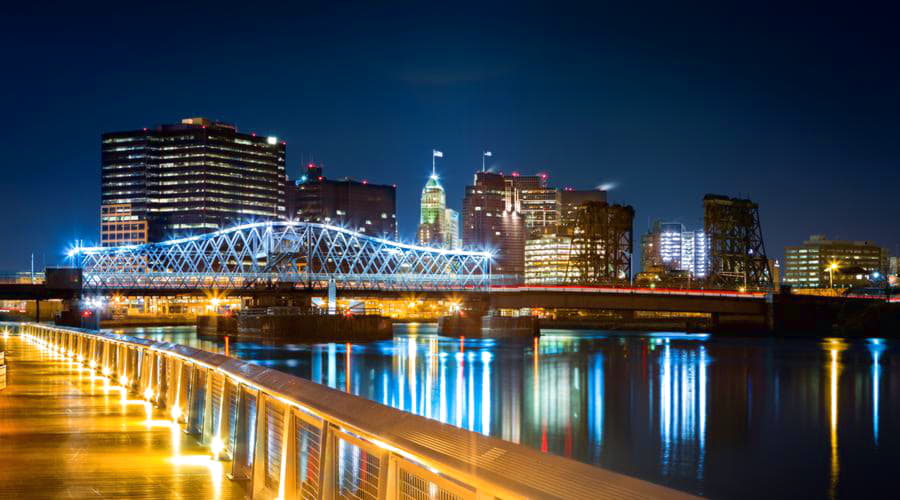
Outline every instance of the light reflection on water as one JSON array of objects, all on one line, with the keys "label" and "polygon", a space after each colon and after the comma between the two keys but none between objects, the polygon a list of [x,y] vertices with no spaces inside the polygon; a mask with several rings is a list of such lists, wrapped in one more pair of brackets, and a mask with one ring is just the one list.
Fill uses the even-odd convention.
[{"label": "light reflection on water", "polygon": [[[729,498],[850,496],[871,489],[892,476],[890,466],[900,454],[896,431],[900,423],[900,407],[892,393],[900,382],[900,372],[891,370],[897,351],[892,341],[733,339],[680,333],[634,334],[548,330],[539,340],[509,341],[436,337],[433,325],[399,326],[394,340],[364,344],[270,345],[232,341],[231,355],[446,423],[699,494]],[[126,333],[222,352],[222,344],[197,338],[192,327],[130,329]]]}]

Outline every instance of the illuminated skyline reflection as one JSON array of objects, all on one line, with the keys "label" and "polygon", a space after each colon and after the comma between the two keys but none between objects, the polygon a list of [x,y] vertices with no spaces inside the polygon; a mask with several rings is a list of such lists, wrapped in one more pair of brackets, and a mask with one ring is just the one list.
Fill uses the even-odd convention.
[{"label": "illuminated skyline reflection", "polygon": [[[232,343],[233,355],[432,419],[699,494],[745,498],[758,497],[841,496],[841,492],[863,491],[881,471],[888,478],[886,458],[900,456],[900,441],[896,439],[900,410],[890,392],[899,373],[891,370],[897,351],[889,341],[732,339],[680,334],[631,335],[548,331],[538,341],[508,341],[436,337],[433,326],[407,325],[390,341],[361,344],[290,345],[275,347],[251,343]],[[148,330],[144,336],[220,350],[214,342],[198,340],[191,329]]]}]

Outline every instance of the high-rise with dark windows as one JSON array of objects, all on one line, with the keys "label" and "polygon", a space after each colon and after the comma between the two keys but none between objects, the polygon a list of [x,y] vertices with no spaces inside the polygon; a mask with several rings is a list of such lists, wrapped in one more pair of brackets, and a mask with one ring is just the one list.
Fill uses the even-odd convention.
[{"label": "high-rise with dark windows", "polygon": [[311,163],[306,166],[306,173],[297,180],[288,183],[288,219],[327,224],[344,227],[367,235],[392,239],[397,239],[396,206],[396,187],[392,185],[380,185],[348,178],[336,179],[329,179],[325,177],[321,166]]},{"label": "high-rise with dark windows", "polygon": [[199,118],[187,118],[180,123],[132,131],[105,133],[102,137],[101,204],[105,206],[128,205],[135,220],[147,222],[147,235],[150,242],[213,231],[246,221],[280,219],[285,217],[285,143],[276,138],[238,132],[235,126]]},{"label": "high-rise with dark windows", "polygon": [[539,179],[531,177],[508,176],[487,172],[479,172],[475,174],[474,184],[466,187],[463,209],[463,246],[470,249],[495,251],[495,257],[492,264],[492,273],[507,276],[514,280],[524,277],[524,249],[526,233],[525,219],[520,210],[521,188],[541,188]]}]

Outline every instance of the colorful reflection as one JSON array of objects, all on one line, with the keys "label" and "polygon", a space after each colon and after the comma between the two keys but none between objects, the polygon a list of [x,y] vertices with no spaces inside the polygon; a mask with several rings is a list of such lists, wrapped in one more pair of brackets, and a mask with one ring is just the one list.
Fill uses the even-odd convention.
[{"label": "colorful reflection", "polygon": [[[421,325],[399,330],[392,341],[358,344],[285,345],[273,346],[242,342],[230,344],[233,355],[441,422],[707,496],[755,499],[757,491],[746,484],[764,485],[767,497],[784,498],[837,496],[871,486],[873,478],[891,477],[888,457],[900,454],[897,430],[900,425],[900,407],[890,389],[900,372],[890,370],[900,362],[893,341],[735,339],[685,334],[621,334],[610,332],[547,331],[541,338],[518,341],[438,337],[431,326]],[[151,332],[152,338],[219,350],[222,346],[196,340],[192,330]],[[841,436],[868,436],[872,439],[849,439]]]}]

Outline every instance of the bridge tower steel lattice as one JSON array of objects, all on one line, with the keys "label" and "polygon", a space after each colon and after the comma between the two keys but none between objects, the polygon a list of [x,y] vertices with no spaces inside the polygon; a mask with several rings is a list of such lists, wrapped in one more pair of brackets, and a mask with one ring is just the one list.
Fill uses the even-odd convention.
[{"label": "bridge tower steel lattice", "polygon": [[712,287],[737,289],[742,287],[771,289],[773,283],[768,263],[760,222],[758,204],[748,199],[730,198],[722,195],[708,194],[704,198],[704,231],[710,242],[709,250],[710,268],[708,282]]},{"label": "bridge tower steel lattice", "polygon": [[611,205],[604,202],[587,202],[578,209],[573,232],[571,251],[566,277],[567,283],[583,285],[616,284],[626,284],[630,282],[633,245],[633,226],[634,210],[631,206]]}]

